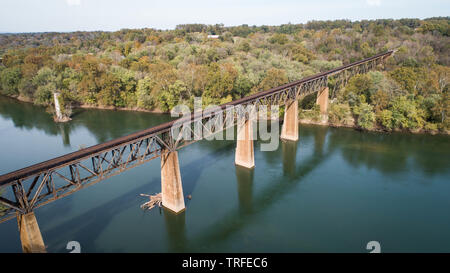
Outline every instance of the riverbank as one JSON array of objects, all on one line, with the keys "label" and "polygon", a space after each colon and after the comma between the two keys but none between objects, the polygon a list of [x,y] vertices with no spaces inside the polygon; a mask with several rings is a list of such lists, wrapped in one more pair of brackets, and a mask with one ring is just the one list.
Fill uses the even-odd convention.
[{"label": "riverbank", "polygon": [[[85,104],[75,104],[71,106],[73,110],[74,109],[78,108],[85,109],[96,109],[107,110],[128,111],[146,112],[149,113],[161,114],[168,113],[169,112],[165,112],[159,109],[150,110],[142,108],[134,107],[136,108],[122,107],[124,108],[119,107],[109,106],[100,106]],[[18,100],[19,101],[29,103],[35,105],[33,101],[29,98],[21,96],[4,96],[6,97]]]},{"label": "riverbank", "polygon": [[299,123],[301,124],[316,125],[333,127],[338,128],[351,128],[358,131],[365,131],[372,132],[389,133],[396,132],[405,133],[418,134],[441,135],[450,135],[450,131],[448,130],[444,131],[434,130],[428,130],[424,129],[412,130],[399,129],[387,130],[383,128],[376,126],[370,130],[364,129],[356,125],[355,123],[351,124],[339,124],[331,123],[327,121],[316,121],[312,119],[299,119]]},{"label": "riverbank", "polygon": [[[411,130],[399,129],[387,130],[378,126],[374,126],[371,130],[360,128],[362,127],[357,126],[355,121],[353,120],[348,124],[331,123],[327,120],[323,120],[319,121],[313,119],[305,118],[300,118],[299,121],[300,124],[307,124],[334,127],[339,128],[337,127],[351,128],[360,131],[366,131],[386,133],[396,132],[416,134],[425,134],[436,135],[440,134],[445,135],[450,135],[450,131],[431,130],[423,129]],[[165,112],[158,109],[150,110],[136,107],[134,108],[122,107],[106,106],[102,106],[83,104],[77,104],[72,106],[72,108],[87,109],[99,109],[104,110],[125,111],[144,112],[148,113],[163,114],[170,114],[170,112]],[[20,96],[4,96],[6,97],[15,99],[19,101],[34,104],[32,100],[26,97]]]}]

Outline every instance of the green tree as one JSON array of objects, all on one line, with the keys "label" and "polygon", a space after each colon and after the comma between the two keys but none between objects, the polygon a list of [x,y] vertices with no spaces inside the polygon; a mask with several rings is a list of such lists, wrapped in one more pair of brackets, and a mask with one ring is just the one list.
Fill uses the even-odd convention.
[{"label": "green tree", "polygon": [[344,89],[344,100],[348,101],[351,106],[358,103],[360,96],[363,95],[365,99],[364,101],[370,102],[371,97],[372,81],[369,75],[365,74],[358,74],[350,79],[348,83]]},{"label": "green tree", "polygon": [[375,115],[373,111],[373,106],[370,105],[366,103],[362,103],[358,106],[354,107],[354,113],[358,116],[357,121],[358,126],[362,127],[361,128],[369,130],[373,128],[374,126],[375,119]]},{"label": "green tree", "polygon": [[18,90],[21,96],[23,96],[29,98],[33,98],[36,88],[34,84],[33,83],[31,78],[22,78],[19,83],[18,86]]},{"label": "green tree", "polygon": [[141,108],[148,109],[153,109],[156,105],[156,91],[155,93],[156,82],[149,77],[146,77],[138,81],[137,90],[137,106]]},{"label": "green tree", "polygon": [[2,71],[1,70],[0,79],[1,83],[2,93],[6,95],[16,95],[19,93],[18,90],[18,85],[20,81],[21,77],[21,72],[20,68],[16,67],[12,67],[14,68],[7,68]]},{"label": "green tree", "polygon": [[291,49],[291,51],[292,59],[296,61],[301,62],[305,64],[309,64],[314,58],[315,60],[315,56],[310,50],[306,49],[304,45],[300,44],[295,44]]},{"label": "green tree", "polygon": [[181,99],[182,93],[186,91],[186,87],[184,83],[181,81],[177,80],[175,83],[169,86],[168,90],[165,90],[159,93],[158,97],[159,103],[159,108],[164,111],[171,111],[176,105],[180,103]]},{"label": "green tree", "polygon": [[348,103],[342,103],[344,104],[336,103],[332,103],[328,112],[329,121],[331,124],[340,125],[352,125],[352,121],[353,121],[351,109]]},{"label": "green tree", "polygon": [[122,84],[120,80],[117,75],[110,73],[103,74],[99,81],[100,85],[100,91],[98,95],[98,100],[102,105],[107,106],[114,106],[125,107],[124,103],[120,96]]},{"label": "green tree", "polygon": [[447,130],[450,128],[450,122],[448,116],[450,112],[450,92],[449,90],[450,88],[448,84],[444,89],[438,100],[434,107],[432,109],[433,112],[440,117],[440,122],[444,125]]},{"label": "green tree", "polygon": [[268,90],[275,87],[282,85],[288,82],[288,79],[285,70],[274,68],[270,68],[267,72],[265,76],[261,82],[256,86],[252,89],[252,93],[256,93],[256,92]]},{"label": "green tree", "polygon": [[393,126],[393,115],[391,111],[386,109],[383,110],[378,112],[377,111],[376,118],[379,124],[383,126],[384,128],[388,130],[392,130]]},{"label": "green tree", "polygon": [[272,44],[278,44],[282,45],[286,44],[289,40],[288,41],[287,35],[279,33],[277,33],[273,35],[272,36],[269,40]]},{"label": "green tree", "polygon": [[50,105],[54,103],[53,99],[53,95],[57,90],[57,78],[55,73],[50,67],[44,67],[39,70],[37,74],[32,81],[33,85],[37,87],[34,97],[34,102],[39,105]]},{"label": "green tree", "polygon": [[238,98],[244,97],[248,94],[249,94],[253,85],[250,79],[244,75],[240,74],[236,80],[234,89],[236,94]]},{"label": "green tree", "polygon": [[226,64],[220,65],[216,63],[211,63],[208,69],[206,85],[205,90],[202,96],[206,105],[211,104],[219,104],[221,99],[222,98],[231,95],[231,91],[233,90],[237,76],[237,72],[232,64]]},{"label": "green tree", "polygon": [[391,104],[390,110],[392,111],[392,120],[394,128],[409,129],[418,129],[422,128],[425,122],[424,118],[425,112],[417,107],[415,102],[406,96],[401,96],[394,98]]}]

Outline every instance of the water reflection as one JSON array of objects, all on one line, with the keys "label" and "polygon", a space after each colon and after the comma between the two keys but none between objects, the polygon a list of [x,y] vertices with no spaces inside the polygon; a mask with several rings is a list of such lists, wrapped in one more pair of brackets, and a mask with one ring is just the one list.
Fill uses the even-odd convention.
[{"label": "water reflection", "polygon": [[120,137],[130,133],[154,126],[174,119],[169,115],[127,111],[119,111],[92,109],[74,109],[73,119],[66,123],[55,123],[50,113],[46,112],[44,107],[37,106],[29,103],[22,102],[6,97],[0,96],[0,116],[6,120],[11,120],[16,128],[20,128],[29,130],[34,129],[38,129],[43,131],[48,135],[61,135],[65,145],[70,145],[70,135],[78,128],[86,128],[95,136],[98,143]]},{"label": "water reflection", "polygon": [[316,153],[318,155],[322,155],[324,151],[324,146],[326,138],[327,133],[328,131],[328,127],[320,126],[314,131],[314,153]]},{"label": "water reflection", "polygon": [[20,102],[11,98],[5,97],[0,95],[0,116],[6,120],[10,119],[14,124],[16,128],[26,129],[30,130],[34,128],[44,131],[47,135],[57,135],[59,132],[50,114],[45,111],[45,108],[36,106],[32,104],[28,103]]},{"label": "water reflection", "polygon": [[448,153],[450,150],[450,137],[446,135],[438,135],[434,136],[426,135],[417,135],[398,133],[391,133],[357,132],[351,129],[337,128],[330,128],[331,132],[329,138],[329,148],[334,152],[340,153],[345,160],[351,165],[355,167],[365,167],[369,169],[375,169],[387,175],[399,173],[409,170],[416,170],[431,175],[435,175],[449,172],[450,160]]},{"label": "water reflection", "polygon": [[181,213],[176,214],[167,209],[163,208],[164,220],[167,234],[168,242],[168,248],[169,252],[174,252],[176,253],[185,252],[188,246],[186,236],[186,215],[185,211],[179,212]]},{"label": "water reflection", "polygon": [[56,125],[60,128],[59,129],[60,135],[62,136],[63,144],[65,147],[70,147],[70,128],[69,126],[65,124],[60,123]]},{"label": "water reflection", "polygon": [[253,198],[253,191],[254,169],[249,169],[238,166],[236,166],[236,175],[238,195],[238,200],[239,204],[238,205],[242,214],[252,214]]},{"label": "water reflection", "polygon": [[[286,166],[286,170],[289,175],[287,176],[283,174],[271,179],[270,183],[264,188],[259,190],[257,194],[248,194],[249,190],[244,190],[247,194],[250,201],[239,199],[239,202],[234,209],[230,210],[221,220],[205,228],[205,232],[201,235],[191,240],[198,241],[200,245],[205,244],[213,245],[221,243],[228,240],[232,236],[240,232],[245,226],[250,224],[252,218],[267,210],[279,202],[287,194],[291,192],[302,182],[303,178],[322,165],[330,157],[330,151],[320,155],[312,154],[307,159],[298,164],[292,164],[292,159],[289,164],[287,159],[291,159],[301,152],[296,142],[287,143],[276,151],[284,150],[290,151],[282,154],[283,158],[278,157],[278,161],[282,160],[287,162]],[[255,206],[248,205],[251,209],[251,213],[242,214],[241,203],[250,202]],[[237,167],[235,171],[240,173],[239,179],[238,183],[243,183],[243,177]],[[319,134],[323,139],[323,130],[317,130],[314,134]],[[249,178],[253,179],[248,172]],[[295,145],[296,149],[292,150]]]},{"label": "water reflection", "polygon": [[298,141],[281,141],[282,154],[283,158],[283,171],[285,175],[293,176],[295,173],[296,165],[296,161],[297,151]]},{"label": "water reflection", "polygon": [[[65,248],[67,241],[63,238],[72,238],[71,240],[79,241],[87,252],[98,248],[95,244],[98,239],[116,216],[129,209],[137,206],[136,200],[141,200],[137,197],[142,193],[153,192],[157,192],[159,179],[155,179],[137,188],[133,188],[123,193],[118,197],[111,199],[107,202],[98,206],[94,206],[82,214],[61,223],[45,231],[41,229],[45,242],[49,247],[48,252],[66,252]],[[61,207],[58,204],[56,215],[43,215],[37,217],[39,222],[54,222],[55,216],[60,215],[71,210],[71,207],[75,204],[70,200],[77,197],[70,195],[62,200],[54,201],[60,204],[67,204]]]}]

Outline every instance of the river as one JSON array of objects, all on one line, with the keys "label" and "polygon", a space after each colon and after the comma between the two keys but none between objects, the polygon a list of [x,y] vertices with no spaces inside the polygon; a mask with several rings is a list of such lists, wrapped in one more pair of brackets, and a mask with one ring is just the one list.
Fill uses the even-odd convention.
[{"label": "river", "polygon": [[[82,252],[370,252],[366,248],[368,241],[379,241],[382,252],[450,252],[450,137],[446,135],[419,135],[396,133],[359,132],[352,129],[305,125],[300,125],[298,143],[281,143],[276,151],[261,152],[261,141],[255,141],[255,168],[251,171],[234,166],[235,141],[201,141],[179,150],[179,158],[184,194],[193,196],[191,200],[186,199],[186,211],[178,215],[157,208],[144,212],[139,206],[147,200],[140,193],[153,194],[160,192],[160,159],[154,160],[35,210],[35,212],[48,252],[70,252],[66,248],[68,241],[79,241]],[[75,109],[73,120],[64,124],[55,124],[44,108],[0,96],[0,175],[5,173],[85,147],[116,138],[170,120],[168,115],[137,112],[84,109]],[[0,252],[21,252],[17,223],[15,219],[0,224]]]}]

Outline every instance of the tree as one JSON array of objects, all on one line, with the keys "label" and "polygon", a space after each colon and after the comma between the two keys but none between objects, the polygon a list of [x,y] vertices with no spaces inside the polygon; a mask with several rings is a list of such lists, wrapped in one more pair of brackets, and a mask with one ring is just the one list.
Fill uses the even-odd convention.
[{"label": "tree", "polygon": [[100,85],[100,91],[98,95],[98,100],[102,105],[107,106],[116,106],[123,107],[125,106],[122,100],[120,95],[121,91],[121,86],[122,84],[118,76],[112,73],[104,73],[99,81]]},{"label": "tree", "polygon": [[352,114],[351,109],[348,103],[342,103],[344,104],[336,103],[332,103],[330,106],[329,113],[328,111],[329,122],[336,125],[352,125]]},{"label": "tree", "polygon": [[389,105],[390,97],[388,93],[380,89],[372,96],[372,103],[376,112],[380,111],[384,109]]},{"label": "tree", "polygon": [[405,90],[406,90],[411,94],[417,95],[420,94],[425,94],[430,93],[432,85],[430,74],[423,68],[401,67],[397,68],[389,73],[392,78]]},{"label": "tree", "polygon": [[376,118],[379,124],[381,124],[385,129],[390,130],[393,128],[393,115],[391,111],[386,109],[383,110],[376,113]]},{"label": "tree", "polygon": [[315,55],[309,50],[304,47],[305,46],[301,44],[297,44],[291,47],[291,58],[296,61],[301,62],[305,64],[309,64],[314,58],[315,60]]},{"label": "tree", "polygon": [[417,129],[422,128],[425,122],[424,118],[425,112],[417,107],[415,102],[406,96],[400,96],[393,99],[391,103],[390,109],[392,112],[392,122],[394,128],[411,129]]},{"label": "tree", "polygon": [[221,98],[226,97],[231,94],[237,77],[237,72],[232,64],[227,63],[227,64],[220,65],[216,63],[211,63],[208,68],[207,78],[205,90],[202,96],[205,104],[219,104]]},{"label": "tree", "polygon": [[240,74],[236,80],[234,89],[238,99],[239,98],[245,97],[248,93],[249,94],[253,85],[249,78],[241,74]]},{"label": "tree", "polygon": [[41,86],[38,87],[35,93],[34,100],[35,103],[39,105],[45,105],[43,106],[51,105],[53,102],[53,95],[56,91],[56,85],[52,82],[48,83],[48,84]]},{"label": "tree", "polygon": [[18,93],[18,85],[20,81],[21,77],[21,73],[20,68],[16,67],[12,68],[7,68],[2,71],[1,70],[0,78],[2,90],[2,93],[6,95],[17,95]]},{"label": "tree", "polygon": [[351,106],[356,103],[359,103],[354,101],[355,98],[359,99],[360,95],[365,96],[363,100],[369,102],[371,101],[371,97],[372,81],[369,75],[365,74],[358,74],[350,79],[347,85],[345,86],[343,98],[350,103]]},{"label": "tree", "polygon": [[449,128],[449,124],[448,115],[450,112],[450,90],[449,92],[450,87],[448,84],[443,90],[443,91],[440,95],[438,100],[434,107],[433,106],[432,111],[439,115],[440,119],[440,122],[444,124],[447,128]]},{"label": "tree", "polygon": [[277,33],[271,37],[269,41],[273,44],[278,44],[283,45],[287,43],[288,41],[288,39],[286,35],[285,34]]},{"label": "tree", "polygon": [[53,95],[57,90],[57,78],[55,73],[50,67],[44,67],[39,70],[37,74],[32,81],[33,85],[37,87],[36,94],[35,92],[34,99],[35,103],[41,105],[49,105],[53,104]]},{"label": "tree", "polygon": [[358,116],[357,123],[361,128],[369,130],[373,128],[374,127],[375,115],[373,111],[373,106],[370,105],[366,103],[362,103],[358,106],[354,107],[354,113]]},{"label": "tree", "polygon": [[155,93],[156,82],[149,77],[145,77],[145,78],[138,81],[137,90],[137,106],[141,108],[148,109],[150,109],[149,110],[154,108],[156,104],[156,91]]},{"label": "tree", "polygon": [[31,78],[22,78],[19,83],[18,86],[18,90],[21,96],[23,96],[29,98],[33,98],[35,91],[36,88],[34,84],[33,83]]},{"label": "tree", "polygon": [[186,91],[186,87],[184,83],[181,81],[177,80],[175,83],[169,86],[168,90],[163,90],[163,91],[159,93],[158,97],[159,103],[159,108],[163,111],[170,111],[181,101],[181,97],[182,93]]},{"label": "tree", "polygon": [[117,100],[114,105],[120,107],[135,107],[137,104],[136,89],[137,83],[134,72],[120,67],[116,67],[118,68],[112,69],[111,73],[115,75],[119,79],[120,83],[120,99]]},{"label": "tree", "polygon": [[256,92],[268,90],[272,88],[277,87],[284,84],[288,82],[288,79],[284,70],[275,68],[270,68],[267,72],[264,78],[258,85],[253,88],[252,89],[252,93],[256,93]]},{"label": "tree", "polygon": [[201,96],[205,89],[207,84],[207,80],[208,68],[206,65],[189,64],[184,67],[178,70],[178,78],[183,81],[186,85],[186,90],[188,97],[195,96]]}]

